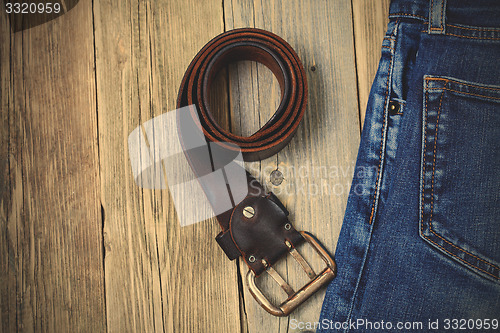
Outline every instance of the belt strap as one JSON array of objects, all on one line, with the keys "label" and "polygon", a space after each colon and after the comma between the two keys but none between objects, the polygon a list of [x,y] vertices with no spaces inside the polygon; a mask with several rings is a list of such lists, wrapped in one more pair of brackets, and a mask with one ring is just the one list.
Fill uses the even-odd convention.
[{"label": "belt strap", "polygon": [[[201,49],[191,62],[181,82],[177,102],[177,109],[194,104],[197,108],[185,109],[195,113],[207,143],[219,143],[219,149],[226,150],[229,154],[242,152],[245,161],[257,161],[271,156],[281,150],[293,137],[304,114],[307,101],[307,83],[304,69],[297,55],[290,45],[281,38],[269,32],[258,29],[246,28],[228,31],[214,38]],[[298,260],[313,282],[320,276],[322,281],[317,281],[307,290],[317,290],[319,284],[323,284],[332,279],[335,271],[333,260],[307,235],[296,230],[287,218],[288,212],[284,206],[272,192],[267,193],[264,187],[246,171],[246,183],[238,186],[247,187],[243,193],[248,193],[245,198],[234,199],[234,208],[217,216],[218,221],[222,229],[216,240],[231,260],[241,256],[256,278],[267,270],[277,280],[289,296],[289,300],[295,297],[295,293],[291,288],[271,267],[289,252]],[[211,85],[218,72],[229,63],[251,59],[263,64],[269,68],[278,80],[281,91],[281,102],[275,113],[265,125],[248,138],[230,133],[218,125],[211,113],[208,98]],[[306,240],[314,246],[330,267],[328,273],[316,275],[294,248]],[[207,166],[207,159],[199,156],[196,151],[186,149],[185,153],[192,169],[197,176],[205,175],[219,167],[215,165]],[[213,207],[217,204],[217,193],[234,190],[230,185],[211,182],[199,176],[200,183]],[[271,309],[273,304],[268,304],[266,310],[276,315],[285,315],[303,301],[284,309]],[[179,128],[181,142],[185,141],[189,134],[187,129]],[[261,304],[268,301],[254,289],[253,293]]]}]

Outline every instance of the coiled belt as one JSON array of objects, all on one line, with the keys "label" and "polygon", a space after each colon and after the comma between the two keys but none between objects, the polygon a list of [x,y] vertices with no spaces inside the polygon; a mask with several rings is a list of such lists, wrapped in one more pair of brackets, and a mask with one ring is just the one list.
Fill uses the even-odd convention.
[{"label": "coiled belt", "polygon": [[[269,32],[258,29],[245,28],[228,31],[214,38],[201,49],[191,62],[182,80],[177,101],[177,108],[195,105],[196,118],[208,143],[217,143],[225,150],[236,154],[241,151],[246,161],[257,161],[271,156],[281,150],[293,137],[303,116],[307,101],[307,83],[304,69],[295,51],[281,38]],[[246,171],[246,182],[237,186],[244,186],[247,194],[243,199],[235,200],[233,208],[216,216],[223,230],[215,239],[231,260],[241,256],[250,268],[247,278],[249,290],[259,303],[271,314],[279,316],[287,315],[325,284],[332,280],[336,274],[336,268],[334,260],[317,240],[307,232],[300,232],[295,229],[287,218],[288,212],[284,206],[272,192],[266,192],[261,184]],[[275,113],[265,125],[249,137],[238,136],[225,130],[218,125],[211,113],[208,97],[211,84],[219,71],[230,63],[245,60],[260,62],[270,69],[277,79],[281,90],[281,101]],[[293,256],[311,279],[309,283],[296,292],[287,283],[273,268],[273,265],[288,253]],[[255,285],[255,278],[264,272],[269,273],[288,295],[287,300],[278,306],[273,305]],[[309,242],[325,262],[327,267],[317,275],[295,248],[305,241]],[[201,176],[219,167],[200,157],[195,150],[186,149],[185,153],[195,174]],[[216,205],[217,193],[234,190],[234,186],[206,181],[201,184],[211,204]],[[190,134],[180,129],[180,138],[183,143]]]}]

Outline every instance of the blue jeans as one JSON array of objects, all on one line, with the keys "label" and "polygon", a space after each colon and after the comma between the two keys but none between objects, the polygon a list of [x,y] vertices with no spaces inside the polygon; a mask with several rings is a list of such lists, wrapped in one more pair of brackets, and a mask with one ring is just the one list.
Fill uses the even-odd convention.
[{"label": "blue jeans", "polygon": [[355,174],[336,253],[338,276],[328,287],[318,325],[318,332],[365,332],[412,331],[431,332],[480,331],[491,332],[500,330],[500,179],[500,0],[467,0],[393,0],[390,9],[390,21],[382,45],[381,61],[370,94],[356,168],[369,171]]}]

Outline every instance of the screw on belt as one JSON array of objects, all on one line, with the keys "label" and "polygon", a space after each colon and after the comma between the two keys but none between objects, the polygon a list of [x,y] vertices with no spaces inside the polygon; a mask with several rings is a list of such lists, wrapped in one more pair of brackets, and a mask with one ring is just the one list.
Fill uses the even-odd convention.
[{"label": "screw on belt", "polygon": [[[214,38],[201,49],[191,62],[182,80],[177,101],[177,108],[195,105],[200,125],[207,142],[218,143],[230,150],[236,147],[243,155],[245,161],[257,161],[272,156],[285,147],[294,135],[303,116],[307,102],[307,82],[304,69],[295,51],[282,38],[264,30],[248,28],[230,30]],[[217,219],[222,229],[216,239],[230,260],[242,257],[250,269],[246,279],[249,290],[260,305],[271,314],[278,316],[286,316],[336,276],[336,266],[333,258],[319,242],[308,232],[295,230],[287,218],[288,212],[285,207],[272,192],[266,193],[263,186],[246,172],[249,192],[243,200],[235,201],[232,210],[218,215]],[[281,89],[281,102],[275,113],[267,123],[250,137],[237,136],[225,130],[216,123],[209,109],[208,91],[213,79],[220,70],[229,63],[244,60],[258,61],[268,67],[276,77]],[[273,266],[289,253],[297,261],[310,279],[308,283],[296,291],[277,273]],[[264,273],[269,274],[289,296],[282,304],[274,305],[255,284],[257,278]],[[303,242],[309,243],[327,266],[317,274],[295,248]],[[216,188],[217,184],[206,183],[204,187],[208,199],[213,207],[220,191],[227,191],[231,186],[224,183],[221,188]],[[192,153],[184,151],[195,174],[199,176],[206,174],[206,164],[201,166],[200,158]],[[271,182],[277,187],[283,180],[283,174],[276,169],[271,176]],[[181,143],[184,136],[180,133]]]}]

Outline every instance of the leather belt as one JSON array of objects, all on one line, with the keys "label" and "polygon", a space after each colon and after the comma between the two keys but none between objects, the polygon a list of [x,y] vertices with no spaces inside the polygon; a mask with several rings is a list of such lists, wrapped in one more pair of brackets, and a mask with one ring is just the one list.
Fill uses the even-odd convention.
[{"label": "leather belt", "polygon": [[[222,149],[235,154],[241,152],[245,161],[257,161],[271,156],[279,151],[291,140],[304,114],[307,100],[307,83],[304,69],[297,55],[290,45],[281,38],[269,32],[259,29],[245,28],[228,31],[214,38],[201,49],[191,62],[182,80],[177,101],[177,108],[195,105],[196,118],[208,143],[219,143]],[[229,258],[233,260],[241,256],[250,269],[247,275],[247,283],[250,291],[255,298],[269,313],[279,316],[287,315],[324,285],[336,276],[336,266],[332,257],[314,237],[306,232],[300,232],[295,229],[287,218],[288,212],[284,206],[272,192],[267,192],[256,179],[246,171],[246,183],[239,185],[245,187],[246,197],[233,203],[234,208],[218,215],[217,219],[222,229],[216,240]],[[251,136],[244,137],[233,134],[220,127],[211,114],[208,95],[211,84],[218,72],[230,63],[245,60],[260,62],[270,69],[277,79],[281,90],[281,101],[276,112],[266,124]],[[272,267],[288,253],[294,257],[310,278],[310,282],[296,293]],[[288,295],[287,299],[277,307],[269,301],[255,284],[255,278],[260,276],[264,272],[269,273]],[[317,275],[295,248],[305,241],[309,242],[325,262],[327,267]],[[195,175],[200,176],[219,168],[197,155],[196,151],[186,149],[185,154]],[[211,204],[215,204],[218,192],[235,190],[226,184],[205,181],[201,184]],[[181,144],[189,134],[179,129]]]}]

